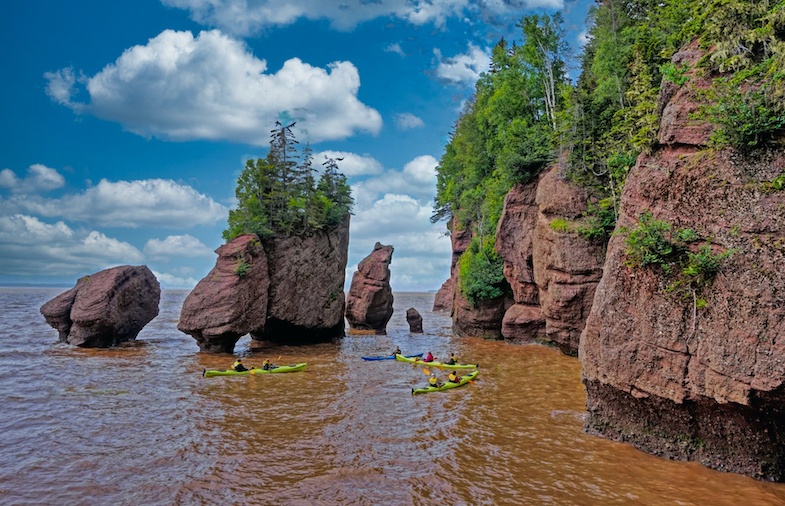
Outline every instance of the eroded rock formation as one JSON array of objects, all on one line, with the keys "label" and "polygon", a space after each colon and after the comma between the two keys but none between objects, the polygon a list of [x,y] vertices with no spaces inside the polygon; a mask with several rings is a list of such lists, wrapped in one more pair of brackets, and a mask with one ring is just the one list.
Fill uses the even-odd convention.
[{"label": "eroded rock formation", "polygon": [[[696,122],[689,112],[697,109],[697,94],[692,86],[664,86],[659,146],[650,154],[641,155],[628,177],[622,198],[617,230],[636,228],[645,210],[674,227],[693,230],[716,253],[733,251],[710,285],[696,291],[672,290],[672,279],[656,269],[626,266],[625,234],[614,235],[608,245],[606,266],[579,347],[587,395],[588,431],[630,443],[650,453],[681,459],[696,460],[715,468],[778,481],[785,481],[785,338],[785,192],[771,190],[766,183],[783,173],[785,158],[783,150],[764,149],[743,155],[728,148],[717,151],[705,149],[713,125]],[[700,55],[694,46],[676,56],[676,61],[696,62]],[[695,76],[691,82],[700,88],[704,83]]]},{"label": "eroded rock formation", "polygon": [[423,321],[422,317],[418,311],[414,308],[408,308],[406,314],[406,318],[410,328],[410,333],[423,333]]},{"label": "eroded rock formation", "polygon": [[394,248],[388,245],[382,245],[377,242],[374,247],[373,251],[358,264],[358,269],[353,276],[346,304],[346,318],[350,327],[350,333],[365,333],[386,334],[386,326],[393,313],[393,295],[390,283],[390,271],[389,266],[392,260]]},{"label": "eroded rock formation", "polygon": [[506,340],[519,343],[546,342],[546,320],[539,303],[539,291],[534,277],[533,240],[539,212],[535,199],[540,178],[537,178],[528,183],[515,185],[505,197],[504,209],[497,228],[495,249],[504,260],[504,274],[511,287],[514,302],[505,312],[502,320],[501,335]]},{"label": "eroded rock formation", "polygon": [[268,252],[268,261],[270,265],[270,286],[267,322],[263,330],[251,332],[251,337],[258,341],[270,341],[286,344],[303,344],[329,341],[345,335],[344,314],[346,303],[344,291],[345,272],[348,259],[349,227],[349,216],[335,229],[306,236],[296,236],[274,240]]},{"label": "eroded rock formation", "polygon": [[449,277],[438,290],[434,298],[433,311],[446,312],[451,312],[453,308],[454,288],[454,281],[452,277]]},{"label": "eroded rock formation", "polygon": [[301,344],[327,341],[345,335],[343,318],[345,303],[343,288],[348,252],[348,235],[349,221],[348,217],[341,225],[329,230],[308,235],[274,239],[265,244],[255,235],[239,236],[217,250],[219,257],[214,268],[195,288],[184,302],[178,329],[193,336],[202,351],[217,352],[232,352],[236,343],[243,335],[250,334],[254,341],[272,341],[285,344]]},{"label": "eroded rock formation", "polygon": [[82,347],[110,347],[126,342],[134,340],[145,325],[158,315],[160,296],[160,284],[147,266],[120,266],[101,271],[78,280],[75,287],[50,300],[39,309],[49,325],[58,330],[60,341]]},{"label": "eroded rock formation", "polygon": [[[577,355],[580,337],[592,306],[596,287],[602,277],[605,245],[593,243],[575,232],[579,219],[586,210],[590,195],[587,190],[570,183],[558,175],[558,166],[554,167],[542,176],[537,186],[536,201],[538,209],[537,223],[533,232],[533,253],[534,279],[539,292],[539,304],[546,322],[545,329],[547,338],[558,345],[563,353]],[[569,230],[561,231],[551,225],[555,219],[566,223]]]},{"label": "eroded rock formation", "polygon": [[239,338],[251,332],[257,332],[264,328],[267,319],[268,293],[270,282],[267,256],[258,237],[254,234],[240,235],[216,250],[218,258],[214,267],[196,286],[184,301],[178,325],[179,330],[194,337],[201,351],[231,353]]}]

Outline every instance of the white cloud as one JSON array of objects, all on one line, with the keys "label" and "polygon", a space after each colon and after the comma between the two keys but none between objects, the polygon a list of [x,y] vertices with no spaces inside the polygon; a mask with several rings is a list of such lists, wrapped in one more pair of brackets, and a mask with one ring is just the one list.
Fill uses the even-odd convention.
[{"label": "white cloud", "polygon": [[215,253],[200,241],[191,235],[186,234],[184,235],[171,235],[162,240],[156,239],[152,239],[148,240],[144,247],[144,252],[148,257],[164,259],[171,257],[214,257]]},{"label": "white cloud", "polygon": [[563,0],[299,0],[295,2],[290,0],[161,0],[164,4],[190,11],[192,19],[202,24],[219,27],[224,31],[244,36],[259,32],[266,27],[288,25],[304,18],[312,20],[327,19],[333,28],[339,30],[350,30],[360,23],[381,17],[392,17],[404,20],[415,25],[433,24],[440,28],[449,17],[499,17],[516,18],[525,10],[537,8],[561,9],[564,4]]},{"label": "white cloud", "polygon": [[153,270],[153,273],[163,288],[193,288],[198,282],[198,280],[192,277],[186,277],[178,276],[174,274],[164,273]]},{"label": "white cloud", "polygon": [[28,169],[28,175],[22,179],[18,178],[14,172],[9,169],[0,170],[0,187],[8,188],[17,193],[26,193],[43,192],[48,191],[62,187],[65,183],[64,177],[54,169],[49,168],[41,164],[33,164]]},{"label": "white cloud", "polygon": [[582,47],[589,43],[590,39],[591,41],[591,36],[589,32],[585,30],[583,30],[578,34],[577,38],[579,46]]},{"label": "white cloud", "polygon": [[[383,173],[383,166],[378,160],[368,155],[358,155],[353,153],[327,150],[314,154],[313,160],[315,164],[321,165],[327,157],[337,160],[339,171],[348,178],[365,175],[375,175]],[[338,161],[339,157],[343,159]]]},{"label": "white cloud", "polygon": [[405,195],[431,206],[436,194],[436,173],[435,168],[438,162],[435,158],[429,155],[416,157],[405,165],[403,171],[389,170],[377,176],[363,181],[357,182],[352,185],[352,194],[355,200],[356,207],[360,208],[370,206],[385,194],[396,194]]},{"label": "white cloud", "polygon": [[410,113],[400,113],[395,115],[395,124],[400,130],[404,130],[422,127],[425,125],[422,119]]},{"label": "white cloud", "polygon": [[228,214],[227,208],[189,186],[183,186],[171,180],[157,179],[113,182],[103,179],[97,185],[77,194],[71,194],[55,199],[45,199],[34,195],[14,196],[4,202],[4,207],[44,217],[55,217],[103,226],[120,227],[132,227],[185,228],[200,225],[211,225],[226,218]]},{"label": "white cloud", "polygon": [[469,42],[466,54],[461,54],[448,58],[443,58],[440,49],[434,49],[434,53],[439,63],[436,70],[436,75],[441,79],[454,83],[470,86],[474,84],[481,74],[489,69],[491,60],[490,51],[482,49]]},{"label": "white cloud", "polygon": [[357,99],[360,82],[359,71],[350,61],[333,62],[325,69],[311,66],[296,58],[289,59],[276,73],[267,73],[267,63],[251,54],[243,43],[216,30],[200,32],[196,38],[188,31],[165,30],[143,46],[139,45],[126,50],[117,60],[86,81],[91,103],[74,103],[71,98],[75,81],[72,69],[65,69],[47,74],[49,95],[52,99],[79,112],[87,112],[106,120],[119,122],[128,130],[142,136],[182,141],[200,139],[267,145],[270,123],[282,115],[298,121],[298,126],[307,131],[312,142],[331,139],[343,139],[360,131],[375,134],[381,130],[382,120],[378,112]]},{"label": "white cloud", "polygon": [[350,30],[360,23],[380,17],[392,16],[419,25],[431,22],[440,27],[447,17],[458,14],[470,4],[469,0],[422,0],[418,1],[402,0],[371,1],[365,0],[299,0],[295,2],[288,0],[161,0],[164,4],[190,11],[192,19],[202,24],[220,27],[222,30],[240,35],[247,35],[261,31],[264,27],[288,25],[302,18],[314,20],[321,19],[329,20],[333,28],[339,30]]},{"label": "white cloud", "polygon": [[97,231],[82,231],[74,230],[61,221],[51,224],[42,221],[35,217],[20,214],[0,216],[0,242],[3,246],[0,250],[0,274],[18,276],[39,275],[43,268],[53,276],[80,276],[118,265],[140,263],[143,259],[142,253],[131,244],[109,237]]},{"label": "white cloud", "polygon": [[391,52],[400,55],[401,57],[405,57],[406,56],[401,47],[399,43],[394,43],[389,45],[383,50],[386,52]]}]

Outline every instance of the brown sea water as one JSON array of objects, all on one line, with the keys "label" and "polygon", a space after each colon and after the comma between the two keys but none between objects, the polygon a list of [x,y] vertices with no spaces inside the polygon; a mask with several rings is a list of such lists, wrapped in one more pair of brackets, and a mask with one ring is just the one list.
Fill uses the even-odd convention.
[{"label": "brown sea water", "polygon": [[[583,432],[585,398],[578,361],[550,348],[452,337],[449,315],[431,313],[433,294],[395,294],[395,311],[386,336],[349,336],[334,343],[303,347],[273,346],[252,354],[246,337],[235,348],[248,365],[260,364],[267,356],[282,364],[309,362],[305,372],[273,375],[203,378],[203,368],[228,368],[235,356],[202,354],[191,337],[177,331],[176,323],[186,291],[163,291],[160,315],[143,330],[135,344],[111,350],[84,350],[57,343],[57,334],[40,315],[39,306],[65,289],[0,288],[0,504],[151,505],[209,504],[512,505],[527,504],[768,505],[785,504],[785,486],[706,469],[697,463],[676,462],[649,456],[627,445],[587,435]],[[393,361],[362,362],[360,356],[386,354],[398,344],[405,354],[430,351],[440,358],[455,350],[461,360],[481,363],[478,381],[456,390],[412,396],[410,388],[426,384],[422,368]],[[412,306],[423,315],[425,334],[410,336],[404,314]]]}]

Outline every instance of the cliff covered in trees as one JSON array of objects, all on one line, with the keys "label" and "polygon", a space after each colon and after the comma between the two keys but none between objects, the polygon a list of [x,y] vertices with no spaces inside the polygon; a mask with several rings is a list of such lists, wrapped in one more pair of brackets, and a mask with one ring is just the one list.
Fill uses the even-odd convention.
[{"label": "cliff covered in trees", "polygon": [[449,218],[454,248],[454,322],[457,334],[525,341],[551,341],[581,360],[589,410],[588,431],[630,442],[647,451],[773,480],[785,480],[784,350],[779,338],[785,329],[785,242],[785,1],[695,0],[672,2],[603,0],[591,12],[591,38],[580,58],[581,72],[576,84],[566,80],[567,61],[560,16],[530,16],[520,21],[521,42],[498,41],[490,70],[477,83],[475,95],[457,122],[439,166],[435,220]]}]

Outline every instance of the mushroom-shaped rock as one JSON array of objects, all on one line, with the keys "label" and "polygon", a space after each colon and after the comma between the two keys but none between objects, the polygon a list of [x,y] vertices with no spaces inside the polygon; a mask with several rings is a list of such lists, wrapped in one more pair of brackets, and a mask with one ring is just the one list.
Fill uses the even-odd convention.
[{"label": "mushroom-shaped rock", "polygon": [[386,334],[386,325],[393,313],[393,296],[390,284],[390,265],[394,248],[388,245],[382,245],[377,242],[372,252],[359,263],[357,272],[353,275],[351,286],[347,299],[346,318],[350,326],[350,333],[361,333],[372,331],[378,334]]},{"label": "mushroom-shaped rock", "polygon": [[217,249],[218,258],[214,267],[196,286],[184,301],[178,325],[179,330],[194,337],[201,351],[232,353],[236,342],[244,335],[263,330],[267,316],[269,280],[267,257],[257,234],[247,234],[239,236]]},{"label": "mushroom-shaped rock", "polygon": [[58,330],[60,341],[82,347],[110,347],[125,342],[134,340],[147,323],[157,316],[161,290],[158,281],[147,266],[120,266],[101,271],[78,280],[75,287],[61,294],[44,304],[40,309],[47,323]]},{"label": "mushroom-shaped rock", "polygon": [[423,328],[422,324],[423,320],[419,312],[414,308],[407,309],[406,318],[410,328],[410,333],[423,333]]}]

